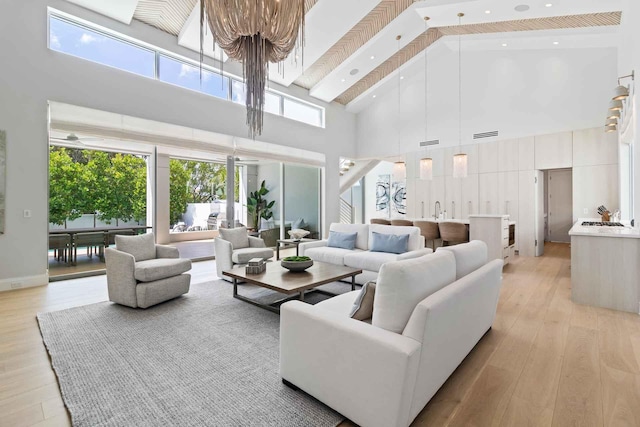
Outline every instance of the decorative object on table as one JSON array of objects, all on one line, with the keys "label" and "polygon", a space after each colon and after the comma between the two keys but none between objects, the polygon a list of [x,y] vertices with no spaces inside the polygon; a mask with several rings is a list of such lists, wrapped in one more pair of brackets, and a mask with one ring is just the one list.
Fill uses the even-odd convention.
[{"label": "decorative object on table", "polygon": [[376,184],[376,212],[382,213],[381,214],[386,217],[389,217],[390,209],[389,211],[390,203],[390,175],[379,175]]},{"label": "decorative object on table", "polygon": [[288,231],[289,236],[296,241],[298,241],[310,234],[310,231],[302,229],[293,229]]},{"label": "decorative object on table", "polygon": [[247,266],[246,267],[246,274],[259,274],[263,273],[266,269],[266,264],[263,258],[253,258],[251,259],[250,259]]},{"label": "decorative object on table", "polygon": [[607,222],[610,221],[610,217],[611,213],[610,212],[604,205],[600,205],[597,209],[598,214],[600,214],[603,222]]},{"label": "decorative object on table", "polygon": [[201,0],[200,5],[200,31],[201,45],[200,60],[202,64],[204,57],[203,45],[206,25],[207,23],[214,40],[231,59],[242,62],[245,82],[245,99],[249,137],[254,138],[262,133],[265,98],[265,89],[269,66],[269,62],[277,63],[284,61],[295,48],[295,60],[303,56],[298,54],[298,49],[302,50],[304,40],[305,0],[264,0],[260,1],[232,0]]},{"label": "decorative object on table", "polygon": [[0,234],[4,234],[5,224],[5,206],[6,176],[5,178],[6,170],[6,132],[1,130],[0,131]]},{"label": "decorative object on table", "polygon": [[266,188],[266,181],[263,180],[259,189],[251,193],[247,199],[247,210],[252,216],[253,224],[256,228],[260,226],[260,219],[271,220],[273,216],[273,212],[270,210],[275,206],[275,201],[268,202],[264,197],[269,193],[269,189]]},{"label": "decorative object on table", "polygon": [[313,260],[306,256],[294,256],[290,257],[283,258],[281,262],[281,266],[293,272],[300,272],[304,271],[313,265]]}]

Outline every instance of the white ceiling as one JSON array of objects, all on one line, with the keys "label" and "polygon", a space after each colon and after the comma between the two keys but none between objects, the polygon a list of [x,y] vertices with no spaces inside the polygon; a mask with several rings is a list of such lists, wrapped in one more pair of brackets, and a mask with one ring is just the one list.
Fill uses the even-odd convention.
[{"label": "white ceiling", "polygon": [[[199,52],[200,50],[200,2],[198,1],[189,16],[178,36],[178,44],[194,51]],[[214,46],[213,40],[211,36],[211,32],[207,24],[203,46],[203,53],[208,56],[221,61],[227,61],[228,57],[217,44]]]},{"label": "white ceiling", "polygon": [[[424,16],[430,16],[429,27],[440,27],[458,24],[457,12],[465,13],[462,24],[486,23],[625,10],[626,0],[427,0],[415,2],[389,24],[358,48],[345,60],[310,89],[310,95],[327,102],[332,101],[397,52],[399,48],[409,43],[425,30]],[[617,45],[617,27],[592,27],[577,29],[517,32],[463,36],[463,50],[486,50],[503,49],[510,50],[596,48]],[[320,0],[311,8],[306,17],[306,41],[304,51],[304,68],[307,69],[330,50],[343,36],[379,4],[381,0]],[[68,0],[125,22],[130,20],[138,0]],[[293,54],[279,67],[274,65],[270,67],[269,80],[288,86],[302,74],[302,56],[297,57]],[[177,37],[177,43],[199,53],[200,47],[199,8],[197,4]],[[391,80],[397,80],[397,74],[393,73],[349,103],[347,107],[352,111],[358,111],[375,101],[370,94]],[[434,43],[450,50],[457,49],[457,37],[444,37]],[[205,47],[205,54],[220,59],[219,49],[216,53],[209,37]],[[528,5],[529,9],[523,13],[513,9],[519,5]],[[415,57],[405,65],[423,60]],[[399,44],[396,40],[396,35],[403,35]],[[355,69],[359,70],[354,76],[349,73]]]}]

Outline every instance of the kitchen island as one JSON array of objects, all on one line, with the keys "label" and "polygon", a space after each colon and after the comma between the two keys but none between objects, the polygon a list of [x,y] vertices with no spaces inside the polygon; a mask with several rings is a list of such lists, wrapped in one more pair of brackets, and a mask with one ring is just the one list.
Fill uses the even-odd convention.
[{"label": "kitchen island", "polygon": [[640,313],[640,229],[625,225],[621,227],[582,225],[584,222],[595,221],[591,219],[579,219],[569,231],[571,238],[571,299],[576,303],[635,313]]}]

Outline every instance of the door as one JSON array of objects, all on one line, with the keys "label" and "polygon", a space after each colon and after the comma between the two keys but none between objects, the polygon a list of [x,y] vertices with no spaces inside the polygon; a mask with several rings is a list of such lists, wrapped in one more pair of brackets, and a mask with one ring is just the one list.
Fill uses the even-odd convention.
[{"label": "door", "polygon": [[535,256],[542,256],[544,252],[544,195],[545,197],[544,188],[544,172],[539,170],[535,172],[535,238]]},{"label": "door", "polygon": [[572,201],[572,171],[568,169],[563,170],[550,170],[548,174],[548,225],[549,241],[556,242],[570,242],[570,237],[568,233],[573,224]]}]

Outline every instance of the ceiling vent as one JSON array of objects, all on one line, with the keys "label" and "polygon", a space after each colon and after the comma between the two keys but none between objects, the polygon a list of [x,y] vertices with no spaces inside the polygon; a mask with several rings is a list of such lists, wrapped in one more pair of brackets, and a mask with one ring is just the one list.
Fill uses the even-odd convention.
[{"label": "ceiling vent", "polygon": [[439,144],[439,140],[437,139],[435,140],[421,141],[420,143],[420,147],[424,147],[433,145],[437,145]]},{"label": "ceiling vent", "polygon": [[479,139],[488,138],[497,137],[499,132],[497,130],[495,131],[485,132],[473,134],[473,139],[475,140]]}]

